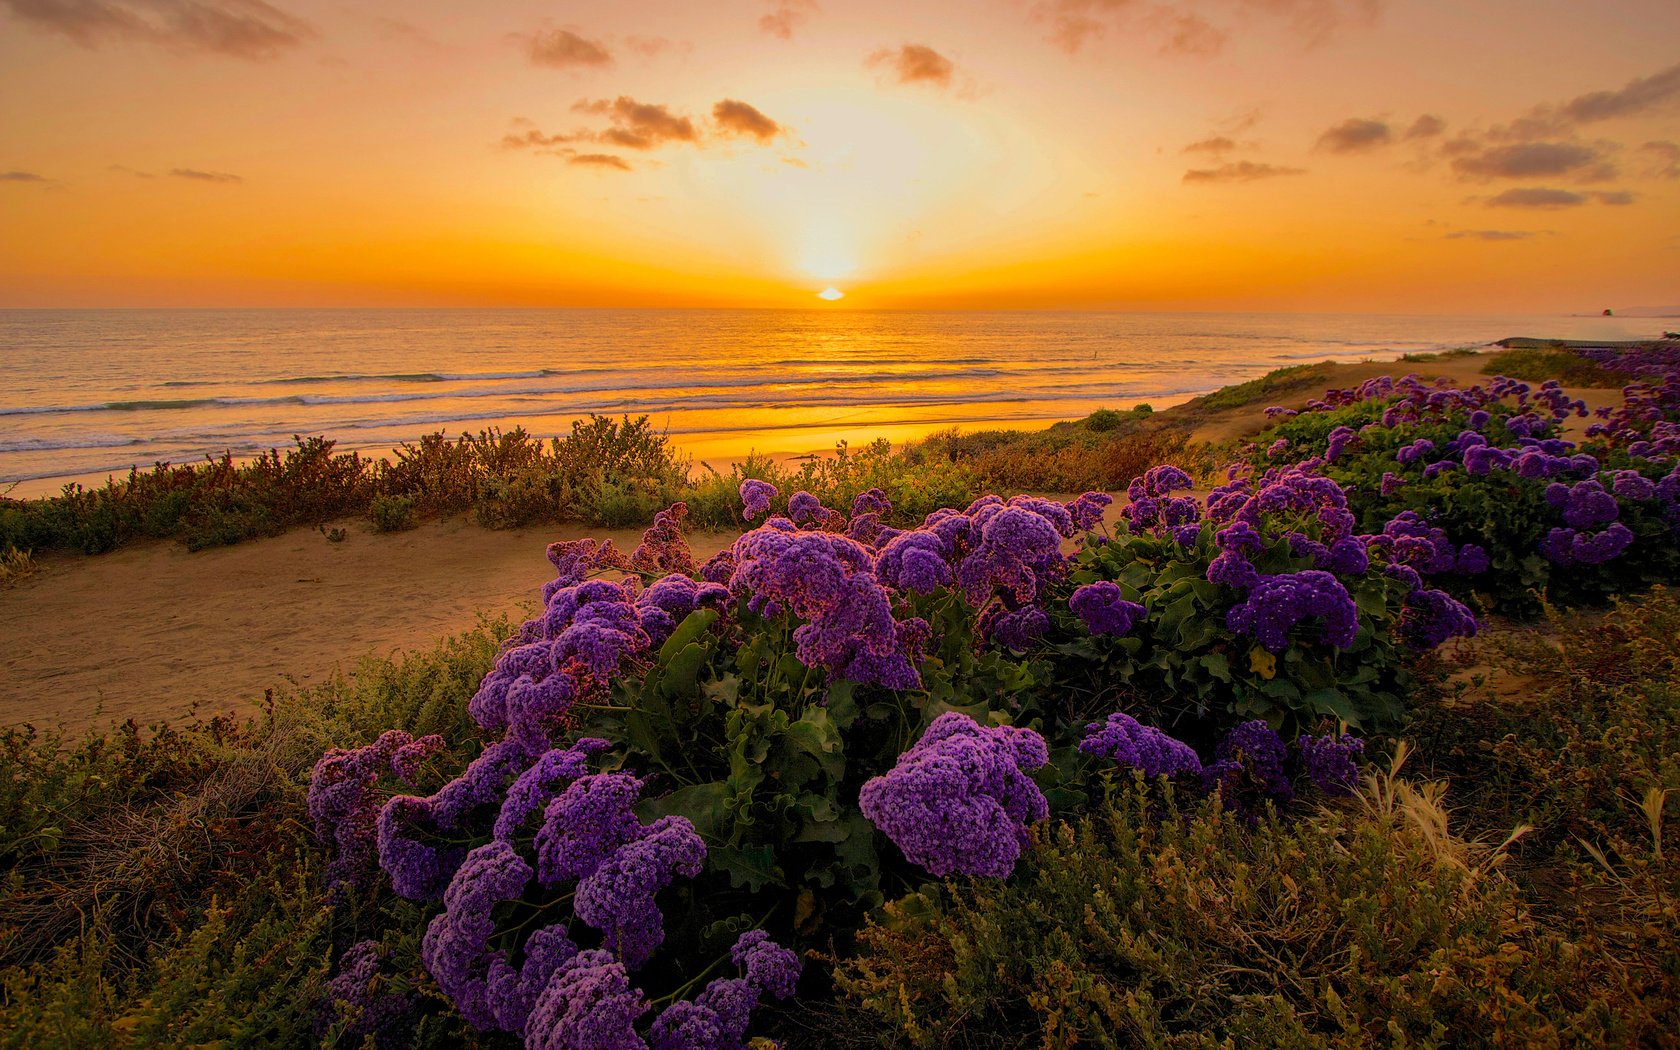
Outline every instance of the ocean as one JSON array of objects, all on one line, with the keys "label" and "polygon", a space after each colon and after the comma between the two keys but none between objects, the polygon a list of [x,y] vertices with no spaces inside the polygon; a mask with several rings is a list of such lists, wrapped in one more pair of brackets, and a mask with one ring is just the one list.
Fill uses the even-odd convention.
[{"label": "ocean", "polygon": [[428,432],[520,426],[539,436],[563,435],[587,413],[645,415],[697,460],[723,464],[752,451],[782,456],[832,449],[837,441],[908,440],[942,428],[1040,427],[1103,407],[1163,406],[1285,366],[1318,361],[1392,360],[1403,353],[1482,345],[1506,336],[1633,339],[1657,335],[1661,320],[1567,316],[1479,317],[1260,314],[657,310],[0,310],[0,495],[32,496],[162,461],[184,464],[228,451],[241,457],[292,444],[293,435],[323,435],[345,449],[381,455]]}]

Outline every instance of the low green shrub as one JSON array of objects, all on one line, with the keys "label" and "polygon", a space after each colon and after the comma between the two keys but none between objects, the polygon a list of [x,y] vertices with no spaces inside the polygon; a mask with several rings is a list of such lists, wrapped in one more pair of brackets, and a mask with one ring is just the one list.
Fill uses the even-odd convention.
[{"label": "low green shrub", "polygon": [[1638,378],[1627,373],[1610,370],[1595,362],[1581,356],[1560,345],[1554,349],[1526,348],[1509,350],[1491,357],[1481,370],[1484,375],[1499,375],[1534,382],[1556,379],[1572,387],[1605,388],[1620,388]]},{"label": "low green shrub", "polygon": [[857,955],[836,960],[835,980],[846,1007],[834,1027],[854,1039],[859,1014],[874,1021],[876,1044],[933,1047],[1525,1046],[1624,1045],[1666,1038],[1676,1002],[1673,983],[1654,986],[1582,930],[1567,934],[1538,925],[1514,884],[1498,872],[1498,854],[1446,835],[1437,797],[1389,778],[1372,778],[1362,801],[1288,822],[1264,817],[1252,828],[1210,802],[1185,809],[1153,788],[1125,783],[1089,816],[1039,832],[1024,867],[1010,882],[951,883],[901,899],[861,935]]},{"label": "low green shrub", "polygon": [[417,527],[418,521],[415,511],[414,497],[382,495],[374,497],[369,506],[369,518],[376,532],[385,533],[408,530]]}]

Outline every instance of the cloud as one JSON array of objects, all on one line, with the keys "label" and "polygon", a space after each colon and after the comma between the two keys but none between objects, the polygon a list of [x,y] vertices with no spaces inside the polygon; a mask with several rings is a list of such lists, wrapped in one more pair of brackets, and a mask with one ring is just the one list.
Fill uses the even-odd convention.
[{"label": "cloud", "polygon": [[1561,109],[1565,116],[1578,123],[1589,123],[1608,119],[1635,115],[1680,99],[1680,63],[1650,76],[1634,79],[1616,91],[1602,90],[1581,95],[1564,104]]},{"label": "cloud", "polygon": [[761,31],[785,40],[791,39],[797,29],[809,20],[812,15],[820,10],[816,0],[769,0],[774,10],[760,17],[759,26]]},{"label": "cloud", "polygon": [[1647,167],[1640,173],[1651,178],[1680,179],[1680,144],[1669,141],[1651,141],[1639,146],[1639,154],[1643,157],[1648,157]]},{"label": "cloud", "polygon": [[615,155],[600,153],[582,153],[569,155],[566,162],[570,165],[606,168],[624,171],[632,171],[632,167],[623,159]]},{"label": "cloud", "polygon": [[227,184],[241,183],[245,181],[242,176],[227,173],[213,172],[187,168],[174,168],[167,173],[172,177],[194,181]]},{"label": "cloud", "polygon": [[1392,133],[1388,124],[1379,120],[1356,118],[1349,118],[1325,131],[1316,142],[1315,149],[1338,153],[1349,153],[1366,151],[1392,142]]},{"label": "cloud", "polygon": [[[1371,24],[1380,16],[1382,0],[1210,0],[1195,6],[1187,0],[1039,0],[1029,9],[1032,20],[1049,28],[1049,40],[1070,53],[1077,53],[1095,40],[1107,36],[1152,39],[1163,53],[1206,57],[1220,52],[1235,30],[1265,21],[1278,23],[1309,47],[1326,43],[1345,23]],[[1208,17],[1202,11],[1214,8]]]},{"label": "cloud", "polygon": [[1492,242],[1512,241],[1526,239],[1536,236],[1533,232],[1525,231],[1511,231],[1491,229],[1481,229],[1479,230],[1461,230],[1452,232],[1445,235],[1445,239],[1451,240],[1470,239]]},{"label": "cloud", "polygon": [[623,42],[626,47],[645,58],[650,59],[656,57],[675,46],[671,41],[663,37],[633,36],[625,37]]},{"label": "cloud", "polygon": [[16,170],[0,171],[0,182],[17,182],[44,183],[48,181],[45,177],[33,172]]},{"label": "cloud", "polygon": [[906,44],[895,50],[888,48],[876,51],[867,57],[866,66],[886,69],[902,84],[929,83],[945,87],[951,84],[955,69],[951,61],[930,47],[918,44]]},{"label": "cloud", "polygon": [[1181,152],[1185,154],[1205,153],[1217,157],[1229,151],[1236,149],[1237,145],[1233,139],[1225,136],[1216,136],[1190,143],[1183,147]]},{"label": "cloud", "polygon": [[627,96],[620,96],[614,100],[580,101],[572,107],[575,112],[607,116],[613,126],[595,135],[596,140],[631,149],[649,150],[670,141],[698,143],[699,135],[691,119],[673,114],[666,106],[639,102]]},{"label": "cloud", "polygon": [[1277,166],[1249,161],[1242,161],[1224,164],[1214,169],[1194,169],[1185,171],[1182,181],[1187,184],[1202,183],[1248,182],[1283,176],[1304,174],[1304,169]]},{"label": "cloud", "polygon": [[1418,117],[1407,130],[1403,137],[1409,140],[1424,138],[1431,138],[1442,133],[1447,126],[1446,121],[1439,117],[1431,114],[1425,114]]},{"label": "cloud", "polygon": [[1566,190],[1541,187],[1524,187],[1508,189],[1487,200],[1486,204],[1491,207],[1509,207],[1547,209],[1582,206],[1590,199],[1584,194]]},{"label": "cloud", "polygon": [[1635,202],[1637,196],[1627,191],[1604,191],[1580,192],[1544,187],[1523,187],[1508,189],[1485,201],[1487,206],[1541,209],[1553,209],[1579,207],[1592,201],[1611,206],[1626,206]]},{"label": "cloud", "polygon": [[96,48],[108,42],[144,42],[178,52],[206,52],[253,60],[268,60],[320,36],[314,26],[261,0],[0,0],[0,5],[29,26],[63,35],[83,47]]},{"label": "cloud", "polygon": [[712,115],[717,126],[725,134],[751,137],[762,143],[770,142],[784,130],[782,126],[752,105],[738,100],[724,99],[714,105]]},{"label": "cloud", "polygon": [[602,67],[613,64],[613,56],[601,42],[587,39],[568,29],[551,29],[538,31],[522,39],[526,40],[530,62],[535,65],[553,68]]},{"label": "cloud", "polygon": [[1482,148],[1472,141],[1465,149],[1465,139],[1449,145],[1447,151],[1463,153],[1452,160],[1452,167],[1462,176],[1473,178],[1534,178],[1570,175],[1585,181],[1614,178],[1617,170],[1606,161],[1599,148],[1575,142],[1530,142]]}]

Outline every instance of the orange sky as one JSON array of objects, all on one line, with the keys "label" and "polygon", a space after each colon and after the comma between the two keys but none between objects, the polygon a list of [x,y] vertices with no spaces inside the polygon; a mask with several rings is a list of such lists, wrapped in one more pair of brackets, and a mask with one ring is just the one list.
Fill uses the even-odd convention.
[{"label": "orange sky", "polygon": [[831,284],[847,292],[833,307],[1028,307],[1493,312],[1680,305],[1680,9],[1676,0],[956,0],[747,0],[565,3],[435,0],[350,5],[303,0],[0,0],[0,306],[201,305],[822,305],[813,295]]}]

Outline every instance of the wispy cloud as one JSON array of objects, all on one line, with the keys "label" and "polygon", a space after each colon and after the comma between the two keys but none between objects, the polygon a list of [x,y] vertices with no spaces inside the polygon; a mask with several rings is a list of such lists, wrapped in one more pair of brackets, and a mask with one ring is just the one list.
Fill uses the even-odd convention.
[{"label": "wispy cloud", "polygon": [[169,176],[192,181],[211,183],[230,184],[242,183],[246,180],[241,176],[229,173],[215,172],[186,168],[175,168],[168,172]]},{"label": "wispy cloud", "polygon": [[1209,138],[1190,143],[1182,148],[1181,153],[1188,154],[1205,154],[1218,157],[1237,148],[1237,143],[1228,136],[1214,136]]},{"label": "wispy cloud", "polygon": [[1650,141],[1639,146],[1639,155],[1647,163],[1640,173],[1647,178],[1680,179],[1680,144],[1670,141]]},{"label": "wispy cloud", "polygon": [[1515,241],[1532,238],[1535,234],[1529,231],[1513,231],[1493,229],[1478,229],[1476,230],[1460,230],[1445,234],[1445,239],[1452,240],[1470,239],[1491,242]]},{"label": "wispy cloud", "polygon": [[713,121],[721,132],[727,135],[751,137],[762,143],[770,142],[784,131],[781,125],[750,104],[735,99],[724,99],[715,104],[712,111]]},{"label": "wispy cloud", "polygon": [[1569,119],[1579,123],[1590,123],[1614,118],[1632,116],[1680,102],[1680,62],[1653,75],[1631,80],[1620,89],[1595,91],[1578,96],[1563,105],[1560,112]]},{"label": "wispy cloud", "polygon": [[1220,53],[1233,34],[1262,22],[1280,26],[1309,47],[1325,43],[1347,23],[1371,24],[1380,16],[1382,0],[1109,0],[1039,0],[1030,7],[1032,20],[1048,28],[1050,40],[1070,53],[1077,53],[1103,37],[1148,39],[1163,53],[1205,57]]},{"label": "wispy cloud", "polygon": [[0,0],[0,6],[27,25],[62,36],[91,49],[113,42],[139,42],[181,52],[206,52],[253,60],[271,59],[320,36],[312,24],[260,0]]},{"label": "wispy cloud", "polygon": [[625,171],[633,170],[631,165],[622,158],[614,155],[601,153],[575,153],[567,156],[567,163],[574,166],[593,167]]},{"label": "wispy cloud", "polygon": [[1634,203],[1636,196],[1627,190],[1579,192],[1549,187],[1522,187],[1509,189],[1485,200],[1486,206],[1551,210],[1583,206],[1592,201],[1611,206],[1625,206]]},{"label": "wispy cloud", "polygon": [[0,171],[0,182],[37,183],[44,183],[48,181],[44,176],[33,172],[20,170],[10,170],[8,171]]},{"label": "wispy cloud", "polygon": [[1468,150],[1452,159],[1452,169],[1463,177],[1481,179],[1509,178],[1518,179],[1568,176],[1583,181],[1599,181],[1615,177],[1617,169],[1608,161],[1601,147],[1575,142],[1531,142],[1479,148],[1473,141]]},{"label": "wispy cloud", "polygon": [[1224,164],[1212,169],[1192,169],[1185,172],[1182,181],[1187,184],[1206,184],[1240,182],[1249,182],[1279,177],[1305,174],[1304,169],[1295,168],[1248,161],[1241,161]]},{"label": "wispy cloud", "polygon": [[1403,137],[1408,140],[1412,140],[1432,138],[1444,132],[1448,123],[1441,117],[1431,114],[1425,114],[1419,116],[1408,128]]},{"label": "wispy cloud", "polygon": [[550,68],[603,67],[613,64],[613,55],[601,41],[588,39],[569,29],[555,28],[539,30],[521,38],[526,42],[528,56],[532,64]]},{"label": "wispy cloud", "polygon": [[1336,153],[1364,152],[1390,143],[1394,138],[1389,125],[1381,120],[1358,118],[1350,118],[1333,126],[1320,135],[1314,149]]},{"label": "wispy cloud", "polygon": [[758,25],[762,32],[787,40],[816,13],[820,10],[816,0],[768,0],[773,10],[760,17]]},{"label": "wispy cloud", "polygon": [[932,48],[922,44],[906,44],[896,49],[884,48],[870,54],[865,61],[867,66],[887,71],[901,84],[927,83],[947,88],[952,82],[956,67],[951,61]]}]

